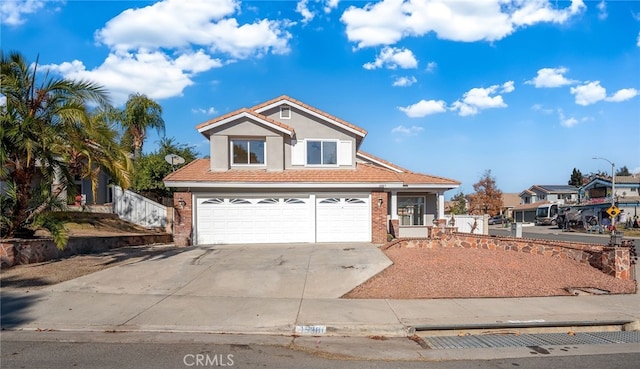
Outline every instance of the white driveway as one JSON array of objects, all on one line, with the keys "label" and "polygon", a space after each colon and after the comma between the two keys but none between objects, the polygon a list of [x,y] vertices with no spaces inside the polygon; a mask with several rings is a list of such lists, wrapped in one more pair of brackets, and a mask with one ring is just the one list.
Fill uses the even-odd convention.
[{"label": "white driveway", "polygon": [[375,245],[358,243],[354,244],[292,244],[203,246],[187,248],[184,252],[166,257],[161,256],[104,270],[50,287],[48,291],[148,295],[242,297],[283,298],[338,298],[392,264],[391,262]]}]

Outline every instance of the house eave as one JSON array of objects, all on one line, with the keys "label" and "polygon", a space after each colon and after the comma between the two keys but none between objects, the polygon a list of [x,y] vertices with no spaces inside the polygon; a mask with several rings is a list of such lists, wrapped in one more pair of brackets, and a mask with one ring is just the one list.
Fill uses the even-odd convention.
[{"label": "house eave", "polygon": [[237,114],[216,122],[202,127],[198,129],[198,132],[202,134],[207,131],[230,123],[240,118],[247,118],[255,121],[261,124],[270,128],[286,134],[292,137],[293,132],[284,128],[274,124],[266,120],[254,115],[247,112],[242,112]]},{"label": "house eave", "polygon": [[413,184],[409,185],[398,182],[355,182],[351,183],[341,182],[277,182],[270,183],[260,182],[219,182],[197,181],[164,181],[165,187],[194,188],[240,188],[261,189],[266,188],[273,189],[277,188],[288,189],[323,189],[327,188],[332,189],[336,188],[369,189],[378,189],[401,190],[413,191],[418,190],[450,190],[458,187],[457,185],[437,184]]},{"label": "house eave", "polygon": [[362,158],[381,166],[390,170],[394,171],[398,173],[403,173],[403,171],[399,169],[385,163],[381,161],[375,159],[365,154],[358,152],[357,151],[356,155]]}]

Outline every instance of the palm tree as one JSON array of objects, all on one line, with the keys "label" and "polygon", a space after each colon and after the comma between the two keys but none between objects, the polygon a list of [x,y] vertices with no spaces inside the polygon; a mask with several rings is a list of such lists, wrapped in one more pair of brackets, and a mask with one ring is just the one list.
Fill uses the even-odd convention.
[{"label": "palm tree", "polygon": [[142,149],[148,129],[156,129],[159,133],[164,134],[165,128],[165,124],[162,118],[162,108],[158,103],[143,94],[136,93],[129,96],[128,100],[126,103],[124,111],[122,111],[121,123],[124,129],[123,141],[123,145],[131,148],[134,155],[134,160],[140,159]]},{"label": "palm tree", "polygon": [[[19,52],[1,53],[0,64],[0,92],[6,100],[0,106],[0,158],[2,162],[0,178],[10,190],[3,194],[1,229],[2,237],[11,237],[20,231],[38,225],[56,228],[42,217],[46,211],[60,203],[59,198],[67,189],[73,190],[74,175],[78,173],[72,152],[80,153],[75,158],[84,160],[89,168],[104,166],[124,188],[128,185],[128,170],[130,165],[112,149],[117,146],[114,137],[106,133],[104,125],[89,112],[88,105],[108,106],[106,89],[90,81],[73,81],[62,78],[52,78],[47,74],[38,85],[38,60],[31,66]],[[42,185],[37,188],[31,186],[39,180]],[[57,241],[59,248],[65,244]]]},{"label": "palm tree", "polygon": [[91,123],[91,131],[77,129],[67,133],[73,144],[60,147],[63,157],[67,163],[70,173],[75,177],[86,178],[90,179],[94,199],[96,199],[100,171],[103,169],[110,174],[114,182],[125,188],[131,185],[132,169],[132,163],[126,150],[117,144],[118,132],[108,120],[106,109],[99,109],[89,115]]}]

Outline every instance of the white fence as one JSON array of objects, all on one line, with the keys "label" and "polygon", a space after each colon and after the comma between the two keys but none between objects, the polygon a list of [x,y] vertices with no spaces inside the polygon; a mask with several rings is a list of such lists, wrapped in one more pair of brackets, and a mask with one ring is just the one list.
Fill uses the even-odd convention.
[{"label": "white fence", "polygon": [[[454,215],[455,225],[458,229],[458,232],[464,233],[481,234],[488,234],[488,223],[489,222],[485,221],[485,216],[479,215]],[[447,224],[450,225],[451,223],[451,216],[446,216]]]},{"label": "white fence", "polygon": [[153,201],[140,195],[128,190],[124,190],[118,186],[113,186],[113,202],[114,212],[122,219],[148,228],[161,227],[166,227],[168,223],[167,211],[167,207]]}]

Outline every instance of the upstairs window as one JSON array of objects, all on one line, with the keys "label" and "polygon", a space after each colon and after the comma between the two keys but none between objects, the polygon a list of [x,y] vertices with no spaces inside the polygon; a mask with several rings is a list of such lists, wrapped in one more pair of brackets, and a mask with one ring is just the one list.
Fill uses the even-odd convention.
[{"label": "upstairs window", "polygon": [[291,117],[291,111],[290,107],[286,106],[282,106],[280,109],[280,118],[283,119],[290,119]]},{"label": "upstairs window", "polygon": [[236,140],[231,140],[232,158],[232,164],[237,165],[265,165],[265,152],[266,145],[264,140]]},{"label": "upstairs window", "polygon": [[306,150],[307,148],[307,165],[337,165],[337,141],[308,140]]}]

